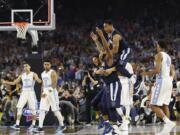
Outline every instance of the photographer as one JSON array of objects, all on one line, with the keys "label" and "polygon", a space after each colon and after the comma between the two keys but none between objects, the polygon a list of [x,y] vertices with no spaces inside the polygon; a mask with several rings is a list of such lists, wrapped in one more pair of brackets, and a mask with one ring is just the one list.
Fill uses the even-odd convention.
[{"label": "photographer", "polygon": [[141,104],[140,114],[141,118],[140,116],[140,122],[141,120],[142,124],[145,124],[154,123],[156,119],[155,120],[155,115],[153,111],[152,113],[152,109],[150,107],[150,101],[148,97],[149,96],[147,96],[143,98]]},{"label": "photographer", "polygon": [[[73,95],[74,91],[70,89],[69,91],[69,89],[65,89],[64,94],[63,92],[63,96],[60,100],[62,101],[60,101],[60,105],[63,107],[67,106],[69,107],[69,111],[64,111],[67,113],[64,113],[66,117],[68,125],[69,124],[74,124],[75,121],[75,124],[80,124],[79,121],[79,117],[78,104],[76,99]],[[67,114],[69,113],[67,112],[71,112],[68,116]]]},{"label": "photographer", "polygon": [[[8,125],[13,124],[14,120],[15,120],[16,112],[17,99],[19,95],[18,94],[19,89],[20,89],[19,85],[14,86],[6,85],[1,85],[1,93],[3,98],[2,99],[2,108],[3,108],[2,110],[3,114],[2,119],[5,125]],[[16,77],[11,73],[7,73],[7,75],[2,78],[10,81],[11,81]]]},{"label": "photographer", "polygon": [[176,93],[177,95],[176,90],[174,87],[172,94],[171,99],[169,106],[170,115],[170,119],[174,121],[176,120],[175,110],[174,109],[176,102]]}]

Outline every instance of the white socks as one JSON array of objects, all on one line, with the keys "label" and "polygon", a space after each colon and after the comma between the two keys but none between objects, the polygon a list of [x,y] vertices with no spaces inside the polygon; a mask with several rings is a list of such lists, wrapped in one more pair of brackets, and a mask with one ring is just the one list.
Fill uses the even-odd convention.
[{"label": "white socks", "polygon": [[18,125],[19,127],[20,121],[21,120],[16,120],[16,125]]},{"label": "white socks", "polygon": [[123,123],[126,119],[126,118],[121,108],[116,108],[117,113],[122,117]]},{"label": "white socks", "polygon": [[126,112],[126,118],[129,118],[130,116],[130,106],[128,105],[125,106]]},{"label": "white socks", "polygon": [[16,125],[19,125],[20,124],[20,120],[22,113],[22,108],[18,108],[17,111],[17,117],[18,119],[16,121]]},{"label": "white socks", "polygon": [[42,128],[43,127],[43,123],[45,118],[45,111],[41,110],[39,116],[39,127]]},{"label": "white socks", "polygon": [[35,126],[36,120],[32,120],[32,125]]}]

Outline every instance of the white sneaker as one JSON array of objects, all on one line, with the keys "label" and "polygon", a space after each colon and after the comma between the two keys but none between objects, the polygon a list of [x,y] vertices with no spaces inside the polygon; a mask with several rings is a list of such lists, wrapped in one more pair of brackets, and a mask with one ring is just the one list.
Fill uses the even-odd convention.
[{"label": "white sneaker", "polygon": [[56,131],[56,133],[63,133],[64,130],[66,130],[66,126],[59,126]]},{"label": "white sneaker", "polygon": [[112,126],[113,128],[112,134],[115,135],[120,135],[121,133],[117,125],[114,125]]},{"label": "white sneaker", "polygon": [[28,129],[29,131],[33,131],[36,127],[33,125],[31,125]]},{"label": "white sneaker", "polygon": [[15,130],[18,131],[20,130],[20,126],[15,124],[12,126],[10,126],[10,128]]},{"label": "white sneaker", "polygon": [[129,118],[128,120],[127,118],[126,122],[129,126],[130,123]]},{"label": "white sneaker", "polygon": [[170,135],[170,133],[176,125],[174,122],[171,121],[169,122],[164,125],[162,130],[158,133],[156,134],[159,135]]},{"label": "white sneaker", "polygon": [[123,122],[121,126],[120,125],[120,130],[123,131],[128,131],[128,122]]},{"label": "white sneaker", "polygon": [[166,123],[164,124],[167,125],[171,127],[172,128],[176,126],[176,122],[175,124],[173,121],[169,121]]},{"label": "white sneaker", "polygon": [[44,132],[43,128],[38,128],[40,127],[33,129],[33,133],[44,133]]}]

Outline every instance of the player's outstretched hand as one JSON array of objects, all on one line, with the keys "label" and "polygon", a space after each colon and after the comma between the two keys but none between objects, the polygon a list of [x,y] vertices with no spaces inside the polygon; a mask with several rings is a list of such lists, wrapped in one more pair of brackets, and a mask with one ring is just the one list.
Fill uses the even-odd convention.
[{"label": "player's outstretched hand", "polygon": [[92,31],[90,35],[93,41],[97,41],[98,38],[97,35],[93,32]]},{"label": "player's outstretched hand", "polygon": [[97,27],[96,26],[96,31],[101,38],[103,35],[103,31]]}]

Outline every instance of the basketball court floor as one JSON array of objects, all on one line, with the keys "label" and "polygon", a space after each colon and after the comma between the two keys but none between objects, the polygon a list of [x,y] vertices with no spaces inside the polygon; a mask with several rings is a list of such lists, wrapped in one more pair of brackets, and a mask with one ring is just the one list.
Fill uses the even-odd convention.
[{"label": "basketball court floor", "polygon": [[[120,132],[119,134],[122,135],[180,135],[180,123],[178,122],[177,121],[177,126],[173,128],[169,126],[161,125],[156,124],[156,125],[137,126],[131,126],[129,127],[129,131]],[[88,126],[76,127],[73,129],[69,127],[67,129],[62,135],[97,135],[102,134],[102,131],[103,129],[99,131],[97,130],[97,126],[95,125],[91,126]],[[16,131],[12,130],[8,127],[2,127],[4,126],[0,127],[0,135],[35,135],[34,133],[28,132],[27,131],[27,127],[22,127],[20,131]],[[55,130],[57,129],[54,127],[44,127],[45,132],[40,134],[41,135],[56,135]]]}]

